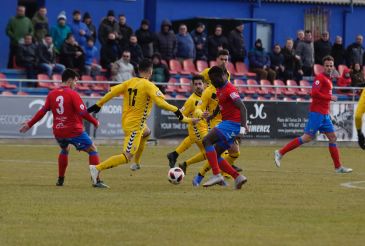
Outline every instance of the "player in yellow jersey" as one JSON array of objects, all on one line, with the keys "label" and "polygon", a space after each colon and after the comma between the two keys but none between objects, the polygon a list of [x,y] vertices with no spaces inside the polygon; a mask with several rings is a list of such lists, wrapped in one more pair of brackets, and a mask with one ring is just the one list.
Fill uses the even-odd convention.
[{"label": "player in yellow jersey", "polygon": [[365,112],[365,90],[363,90],[361,94],[361,96],[358,103],[357,108],[355,115],[355,125],[357,130],[358,138],[358,142],[360,147],[365,150],[365,139],[364,135],[362,131],[362,123],[363,125],[362,119],[363,115]]},{"label": "player in yellow jersey", "polygon": [[123,95],[124,99],[123,101],[122,126],[125,136],[122,154],[113,156],[97,165],[90,168],[91,175],[94,183],[96,183],[96,178],[102,170],[115,167],[119,165],[128,163],[133,157],[135,154],[139,159],[150,131],[146,125],[146,121],[151,111],[154,102],[157,106],[166,110],[174,112],[181,122],[188,123],[192,122],[197,123],[199,120],[184,117],[180,110],[177,107],[166,102],[162,93],[153,83],[148,80],[152,74],[152,64],[150,60],[144,58],[139,65],[139,71],[140,77],[135,77],[111,88],[111,91],[109,92],[95,104],[88,109],[89,112],[99,112],[102,106],[111,99],[118,96]]}]

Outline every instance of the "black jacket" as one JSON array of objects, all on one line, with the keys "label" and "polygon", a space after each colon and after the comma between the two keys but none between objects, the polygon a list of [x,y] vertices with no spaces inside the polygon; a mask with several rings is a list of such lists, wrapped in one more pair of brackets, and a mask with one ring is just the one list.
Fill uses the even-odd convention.
[{"label": "black jacket", "polygon": [[138,29],[135,34],[136,34],[138,42],[139,45],[141,46],[144,58],[145,57],[152,57],[152,56],[154,52],[153,46],[154,38],[154,33],[148,30]]},{"label": "black jacket", "polygon": [[241,61],[243,62],[246,56],[247,52],[245,46],[243,35],[243,34],[236,29],[235,29],[231,31],[228,37],[229,46],[229,50],[231,55],[232,62]]},{"label": "black jacket", "polygon": [[211,35],[213,36],[209,36],[207,41],[208,55],[208,60],[215,60],[217,56],[218,52],[218,47],[221,46],[225,49],[227,49],[229,48],[228,41],[226,37],[222,35],[221,36]]},{"label": "black jacket", "polygon": [[[161,27],[161,32],[158,33],[155,40],[154,47],[155,52],[157,52],[161,54],[161,58],[165,60],[170,60],[174,58],[175,58],[176,53],[177,49],[177,41],[176,37],[174,33],[171,29],[171,23],[166,20],[162,22]],[[165,25],[169,25],[170,27],[170,31],[166,33],[162,31],[162,27]]]},{"label": "black jacket", "polygon": [[[80,45],[73,45],[66,42],[64,42],[61,48],[60,59],[61,64],[62,64],[69,68],[74,68],[80,66],[80,62],[77,62],[84,58],[84,52]],[[76,52],[78,52],[78,51],[83,53],[83,55],[78,57],[76,57]]]},{"label": "black jacket", "polygon": [[140,45],[136,44],[135,45],[129,44],[128,49],[130,52],[131,56],[131,60],[130,60],[132,64],[136,67],[139,63],[144,57],[143,55],[142,48],[141,49]]},{"label": "black jacket", "polygon": [[338,65],[345,64],[346,64],[346,51],[343,45],[341,44],[337,44],[335,43],[332,47],[331,55],[334,59],[334,63],[337,68]]},{"label": "black jacket", "polygon": [[16,61],[19,66],[24,66],[27,64],[31,64],[35,66],[39,65],[38,64],[37,47],[34,43],[30,44],[31,45],[20,44],[17,49]]},{"label": "black jacket", "polygon": [[118,33],[119,31],[119,29],[118,22],[115,21],[111,22],[106,18],[104,18],[101,23],[98,30],[98,38],[101,45],[105,44],[107,42],[108,36],[109,33],[112,32]]},{"label": "black jacket", "polygon": [[356,43],[353,43],[347,47],[346,53],[347,65],[350,66],[357,63],[361,65],[361,66],[363,65],[364,55],[364,48],[363,46]]},{"label": "black jacket", "polygon": [[110,63],[112,63],[120,59],[122,52],[118,43],[119,42],[113,41],[115,42],[110,42],[110,40],[107,41],[105,45],[103,45],[100,51],[100,62],[102,66],[102,67],[106,68],[110,66]]},{"label": "black jacket", "polygon": [[54,48],[52,44],[52,47],[47,47],[44,43],[40,43],[37,48],[37,52],[39,60],[39,63],[55,64],[56,62],[56,53]]},{"label": "black jacket", "polygon": [[289,50],[285,47],[284,47],[281,52],[284,58],[284,60],[283,64],[286,70],[292,71],[296,71],[302,68],[301,60],[299,58],[299,60],[295,58],[295,49]]},{"label": "black jacket", "polygon": [[315,42],[314,43],[314,49],[315,63],[318,64],[322,64],[322,59],[326,56],[331,54],[332,46],[331,42],[329,41],[325,41],[321,39],[320,39]]},{"label": "black jacket", "polygon": [[118,27],[119,35],[118,39],[122,50],[126,49],[128,46],[130,37],[133,33],[133,32],[132,28],[127,25],[123,25],[119,24]]}]

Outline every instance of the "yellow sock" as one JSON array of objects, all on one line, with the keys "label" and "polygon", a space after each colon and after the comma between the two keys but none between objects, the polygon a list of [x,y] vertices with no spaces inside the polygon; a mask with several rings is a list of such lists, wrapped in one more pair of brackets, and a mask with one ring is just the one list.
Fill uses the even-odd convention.
[{"label": "yellow sock", "polygon": [[189,137],[186,137],[176,149],[175,151],[180,155],[180,154],[184,152],[189,148],[191,147],[192,143]]},{"label": "yellow sock", "polygon": [[223,154],[225,155],[223,156],[226,161],[230,164],[233,165],[236,160],[240,155],[240,152],[238,151],[239,152],[229,153],[228,152]]},{"label": "yellow sock", "polygon": [[96,166],[96,169],[100,171],[111,168],[115,167],[119,165],[128,163],[128,160],[124,154],[120,154],[122,155],[117,155],[113,156],[102,162]]},{"label": "yellow sock", "polygon": [[200,152],[198,153],[186,161],[187,166],[191,165],[192,164],[200,162],[206,159],[204,154]]},{"label": "yellow sock", "polygon": [[143,152],[147,141],[149,137],[149,136],[142,138],[139,145],[138,149],[135,154],[134,159],[136,164],[140,164],[142,155]]},{"label": "yellow sock", "polygon": [[201,168],[199,172],[201,175],[201,176],[205,176],[206,173],[210,170],[211,170],[211,168],[208,161],[206,161],[202,168]]}]

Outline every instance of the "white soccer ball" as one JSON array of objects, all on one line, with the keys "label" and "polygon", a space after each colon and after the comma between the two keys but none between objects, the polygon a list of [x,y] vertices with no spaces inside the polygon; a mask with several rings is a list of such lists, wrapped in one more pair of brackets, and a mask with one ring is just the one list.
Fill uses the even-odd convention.
[{"label": "white soccer ball", "polygon": [[182,169],[178,167],[173,167],[175,168],[171,168],[168,172],[168,179],[170,183],[175,184],[180,184],[183,180],[185,175]]}]

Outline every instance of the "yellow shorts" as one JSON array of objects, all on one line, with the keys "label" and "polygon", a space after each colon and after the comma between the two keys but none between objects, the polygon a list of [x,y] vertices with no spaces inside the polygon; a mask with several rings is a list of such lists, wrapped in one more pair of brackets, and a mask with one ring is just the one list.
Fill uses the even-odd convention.
[{"label": "yellow shorts", "polygon": [[140,142],[146,127],[146,124],[142,129],[138,130],[126,131],[123,145],[123,150],[126,154],[127,153],[134,155],[135,154],[139,147]]}]

